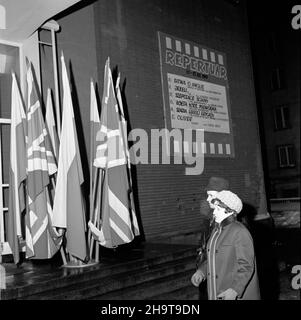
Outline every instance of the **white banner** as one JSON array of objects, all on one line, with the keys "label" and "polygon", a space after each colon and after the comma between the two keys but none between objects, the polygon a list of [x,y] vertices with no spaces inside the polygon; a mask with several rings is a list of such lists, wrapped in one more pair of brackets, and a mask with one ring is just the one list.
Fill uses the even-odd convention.
[{"label": "white banner", "polygon": [[229,119],[227,103],[226,90],[225,86],[223,86],[195,79],[169,73],[167,74],[171,118],[171,124],[173,128],[178,128],[203,129],[208,132],[230,133],[229,124]]}]

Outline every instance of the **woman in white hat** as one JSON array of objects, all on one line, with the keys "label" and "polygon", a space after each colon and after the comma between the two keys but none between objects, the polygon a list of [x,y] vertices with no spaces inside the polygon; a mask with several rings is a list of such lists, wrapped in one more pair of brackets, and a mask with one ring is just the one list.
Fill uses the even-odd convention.
[{"label": "woman in white hat", "polygon": [[247,300],[259,300],[260,296],[253,243],[252,237],[244,225],[236,220],[236,216],[242,209],[242,203],[239,197],[231,191],[225,190],[217,193],[212,201],[214,205],[214,211],[213,213],[216,225],[212,232],[209,240],[207,244],[207,258],[198,268],[191,278],[193,285],[198,286],[203,280],[207,279],[208,300],[219,300],[217,299],[232,300],[238,299]]}]

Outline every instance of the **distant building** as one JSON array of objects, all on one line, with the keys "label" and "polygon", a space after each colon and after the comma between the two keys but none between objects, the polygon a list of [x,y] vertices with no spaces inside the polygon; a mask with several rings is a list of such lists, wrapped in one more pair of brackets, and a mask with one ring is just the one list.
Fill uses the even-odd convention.
[{"label": "distant building", "polygon": [[[294,30],[291,25],[291,21],[294,15],[291,13],[294,3],[287,1],[270,6],[268,8],[255,6],[251,0],[249,5],[250,17],[250,30],[253,51],[256,91],[259,116],[263,137],[263,154],[268,171],[266,175],[270,182],[267,186],[269,197],[274,198],[300,197],[300,109],[301,105],[300,96],[301,84],[300,80],[301,74],[300,58],[301,54],[300,30]],[[259,10],[261,14],[254,14],[255,10]]]}]

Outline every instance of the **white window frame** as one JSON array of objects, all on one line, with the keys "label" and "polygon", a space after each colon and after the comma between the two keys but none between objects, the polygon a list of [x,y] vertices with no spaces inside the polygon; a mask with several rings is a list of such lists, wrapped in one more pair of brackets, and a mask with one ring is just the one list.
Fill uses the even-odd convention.
[{"label": "white window frame", "polygon": [[[3,171],[2,158],[2,134],[0,134],[0,247],[1,245],[0,254],[0,264],[2,259],[2,255],[12,254],[11,249],[8,243],[4,241],[4,214],[8,211],[8,207],[4,207],[3,197],[3,193],[5,188],[9,188],[9,184],[3,183],[3,174],[2,169]],[[7,45],[19,48],[19,52],[20,74],[20,85],[23,93],[25,85],[23,80],[24,78],[24,73],[23,44],[4,40],[0,39],[0,44]],[[2,132],[2,125],[11,125],[11,119],[5,118],[0,118],[0,129]],[[26,250],[22,247],[22,251]]]},{"label": "white window frame", "polygon": [[[56,43],[55,34],[60,28],[56,21],[52,20],[40,27],[51,32],[51,43],[49,44],[52,48],[54,73],[55,94],[56,102],[56,113],[58,121],[58,129],[60,129],[60,109],[59,90],[58,88],[59,84],[57,68],[57,64],[56,49],[57,51]],[[4,216],[5,212],[8,212],[8,208],[3,206],[3,188],[9,188],[9,185],[3,183],[2,166],[2,145],[0,145],[0,209],[0,264],[2,261],[2,256],[4,255],[11,254],[12,252],[8,242],[4,242]],[[26,42],[21,42],[19,43],[3,40],[0,39],[0,43],[6,45],[14,46],[19,48],[20,70],[20,85],[22,93],[24,93],[26,88],[25,69],[25,51],[23,47]],[[0,128],[3,125],[10,125],[11,119],[0,118]],[[23,252],[26,251],[25,242],[21,244],[21,249]],[[38,69],[40,73],[40,56],[36,62],[38,65]],[[38,42],[38,49],[41,44],[37,36]],[[2,137],[0,135],[0,144],[2,143],[1,139]],[[58,130],[59,135],[61,130]],[[37,75],[39,78],[40,74]]]},{"label": "white window frame", "polygon": [[56,113],[57,125],[57,129],[59,137],[60,137],[61,131],[61,124],[60,107],[59,86],[58,72],[57,51],[56,38],[56,34],[60,29],[60,27],[58,23],[54,20],[50,20],[40,27],[40,29],[46,30],[50,31],[51,35],[51,43],[46,43],[39,40],[39,45],[46,45],[51,47],[52,49],[53,73],[54,71],[54,82],[55,90],[54,88],[55,100]]},{"label": "white window frame", "polygon": [[[295,167],[295,163],[291,163],[290,160],[294,160],[289,158],[289,148],[292,148],[294,152],[294,146],[290,144],[289,145],[285,145],[279,146],[277,147],[279,163],[280,168],[284,168]],[[286,163],[282,163],[281,160],[281,150],[283,150],[285,151],[286,159]]]},{"label": "white window frame", "polygon": [[[286,105],[281,105],[283,106],[278,106],[274,108],[274,120],[275,128],[276,130],[280,130],[289,128],[289,123],[286,123],[285,117],[284,114],[284,109],[288,109],[288,106]],[[277,124],[277,117],[276,113],[279,109],[281,113],[281,121],[282,125],[280,128]]]}]

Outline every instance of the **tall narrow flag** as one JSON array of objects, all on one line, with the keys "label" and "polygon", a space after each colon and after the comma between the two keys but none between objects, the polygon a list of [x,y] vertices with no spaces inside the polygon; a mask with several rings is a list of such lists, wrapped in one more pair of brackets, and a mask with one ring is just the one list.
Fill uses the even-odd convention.
[{"label": "tall narrow flag", "polygon": [[12,77],[11,108],[10,152],[9,186],[9,204],[8,217],[6,220],[7,240],[9,244],[16,264],[20,261],[20,243],[19,241],[22,236],[21,227],[21,215],[25,208],[25,191],[26,169],[26,133],[25,131],[26,119],[20,91],[18,87],[15,74],[13,72]]},{"label": "tall narrow flag", "polygon": [[127,159],[123,140],[118,108],[118,103],[116,97],[108,58],[105,66],[104,85],[104,89],[102,102],[101,123],[101,128],[97,135],[98,144],[96,152],[96,157],[94,161],[94,165],[102,170],[103,174],[103,181],[100,180],[103,184],[101,203],[101,217],[102,224],[99,230],[92,221],[88,222],[94,237],[99,241],[101,245],[109,248],[113,248],[123,244],[131,242],[134,238],[133,225],[133,221],[129,194],[130,188],[127,172]]},{"label": "tall narrow flag", "polygon": [[27,133],[28,137],[27,146],[27,181],[28,203],[29,209],[26,218],[26,254],[28,258],[39,259],[47,259],[52,257],[59,249],[59,237],[54,237],[55,231],[52,227],[51,219],[52,217],[52,209],[49,200],[49,192],[50,176],[54,175],[57,171],[56,162],[53,153],[50,138],[46,129],[42,113],[41,106],[38,94],[38,89],[33,77],[32,65],[29,64],[27,72],[28,103],[27,108]]},{"label": "tall narrow flag", "polygon": [[130,191],[130,205],[133,223],[133,230],[135,235],[138,236],[140,233],[137,220],[134,200],[133,189],[131,174],[131,170],[130,155],[129,151],[128,142],[127,124],[124,112],[123,104],[122,99],[120,88],[120,72],[119,74],[116,83],[116,95],[119,107],[120,115],[120,124],[123,140],[127,162],[128,172]]},{"label": "tall narrow flag", "polygon": [[51,91],[48,87],[47,94],[46,113],[45,119],[46,121],[46,128],[47,128],[53,149],[54,155],[56,159],[57,160],[58,160],[59,148],[59,141],[57,132],[56,127],[53,109],[53,105],[51,93]]},{"label": "tall narrow flag", "polygon": [[[102,185],[96,182],[97,178],[98,168],[93,167],[93,160],[96,156],[97,140],[97,133],[100,129],[100,121],[97,103],[95,88],[92,80],[91,79],[90,90],[90,220],[97,221],[97,218],[100,213],[95,210],[97,210],[95,206],[95,199],[99,204],[99,198],[101,195],[101,189]],[[90,242],[90,234],[91,230],[89,228],[89,232],[88,236]]]},{"label": "tall narrow flag", "polygon": [[84,182],[78,143],[71,93],[67,72],[63,55],[61,56],[62,67],[63,103],[62,126],[59,153],[58,171],[54,201],[53,212],[53,220],[54,226],[61,228],[66,228],[67,250],[70,254],[84,261],[87,256],[87,246],[85,232],[85,214],[84,205],[81,188],[81,184]]},{"label": "tall narrow flag", "polygon": [[[91,181],[93,181],[94,174],[95,172],[95,168],[93,165],[93,159],[94,159],[96,155],[97,141],[97,132],[99,132],[100,128],[100,121],[98,109],[97,105],[97,101],[95,89],[93,82],[91,80],[90,87],[90,132],[91,150],[90,154],[91,160],[90,158],[91,164],[91,177],[92,175]],[[92,186],[93,188],[93,184],[92,182]]]}]

